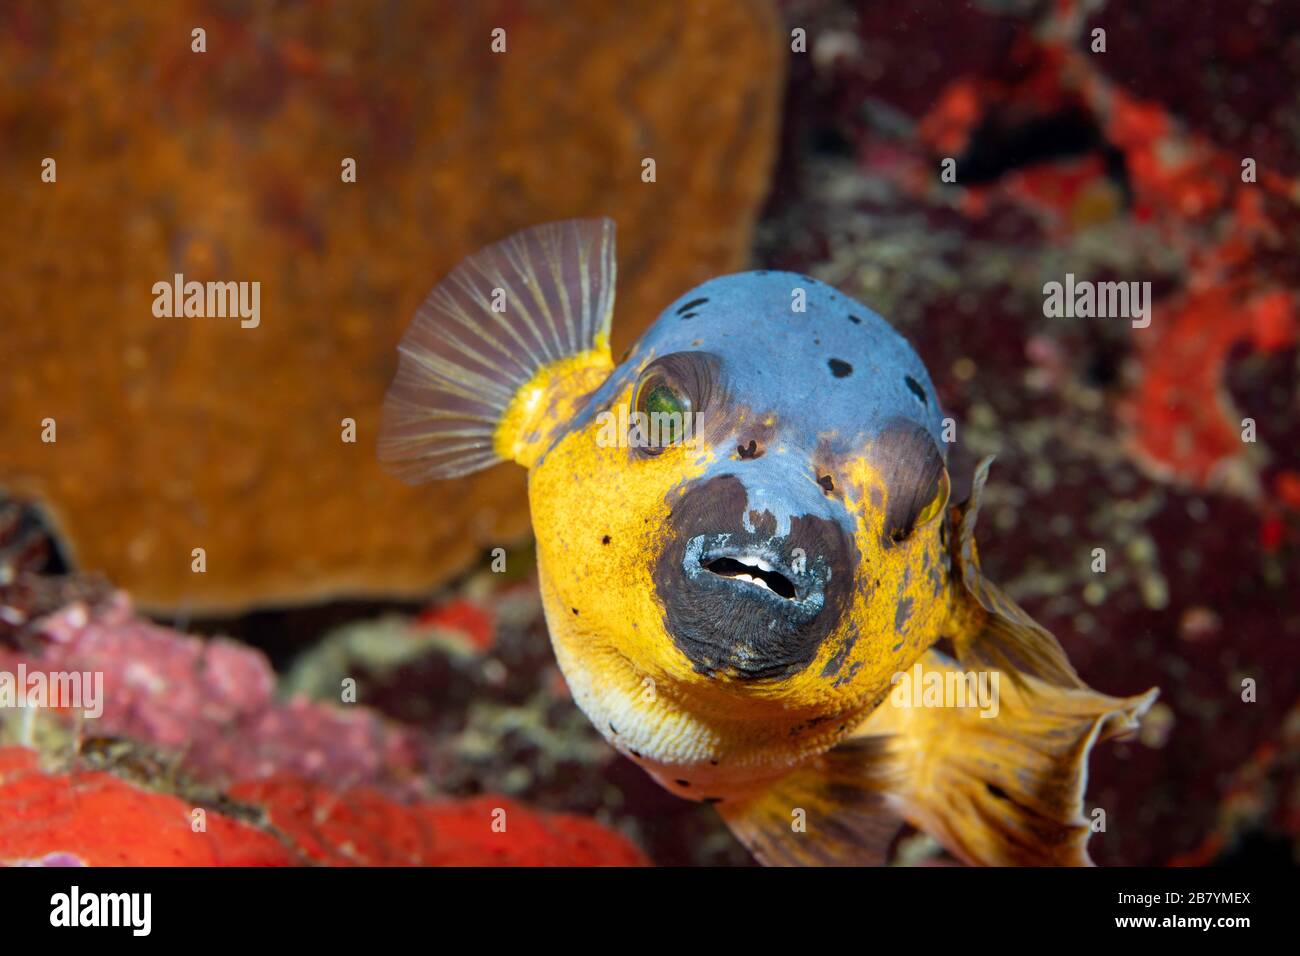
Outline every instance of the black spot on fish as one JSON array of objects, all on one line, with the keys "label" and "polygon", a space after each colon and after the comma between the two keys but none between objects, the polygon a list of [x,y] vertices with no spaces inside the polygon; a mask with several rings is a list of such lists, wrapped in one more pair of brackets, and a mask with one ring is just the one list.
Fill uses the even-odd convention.
[{"label": "black spot on fish", "polygon": [[834,486],[832,476],[828,475],[822,475],[817,480],[818,484],[828,493],[833,492]]},{"label": "black spot on fish", "polygon": [[634,750],[629,750],[629,752],[634,758],[638,759],[642,759],[642,755],[638,751]]},{"label": "black spot on fish", "polygon": [[704,798],[703,802],[710,804],[715,804],[719,803],[723,801],[722,797],[713,796],[709,796]]},{"label": "black spot on fish", "polygon": [[847,636],[844,642],[824,667],[821,673],[821,677],[830,677],[837,674],[842,668],[859,636],[860,635],[855,625]]},{"label": "black spot on fish", "polygon": [[896,631],[902,632],[911,616],[913,603],[912,598],[906,598],[898,604],[896,611],[895,620],[894,624]]},{"label": "black spot on fish", "polygon": [[986,788],[990,795],[998,799],[1011,802],[1010,796],[1000,787],[991,783],[986,783]]},{"label": "black spot on fish", "polygon": [[685,320],[693,318],[697,316],[697,313],[692,312],[681,316],[681,320]]},{"label": "black spot on fish", "polygon": [[862,665],[863,661],[857,661],[851,665],[848,672],[840,677],[834,682],[833,686],[838,687],[844,684],[851,682]]},{"label": "black spot on fish", "polygon": [[617,728],[610,722],[609,728],[612,733],[616,735],[618,734]]},{"label": "black spot on fish", "polygon": [[719,765],[719,761],[715,759],[714,759],[710,761],[711,764],[715,766]]},{"label": "black spot on fish", "polygon": [[602,545],[608,545],[611,543],[611,539],[610,535],[604,535],[602,538]]},{"label": "black spot on fish", "polygon": [[851,374],[853,370],[852,366],[848,363],[839,359],[833,358],[828,361],[828,365],[833,375],[837,378],[844,378]]},{"label": "black spot on fish", "polygon": [[903,647],[903,642],[900,642],[892,647],[891,652],[895,653]]},{"label": "black spot on fish", "polygon": [[[777,531],[777,523],[775,515],[765,509],[761,511],[751,509],[748,513],[748,521],[756,534],[769,537],[775,535]],[[669,514],[670,520],[673,515]]]},{"label": "black spot on fish", "polygon": [[690,785],[689,781],[682,779],[676,779],[676,784],[684,788],[688,788]]},{"label": "black spot on fish", "polygon": [[571,608],[572,613],[576,616],[578,616],[579,612],[577,608]]},{"label": "black spot on fish", "polygon": [[858,317],[849,313],[848,318],[852,323],[860,325],[862,320]]},{"label": "black spot on fish", "polygon": [[756,440],[751,440],[747,446],[743,445],[737,446],[737,453],[740,458],[745,459],[754,459],[762,456],[762,451],[757,445]]},{"label": "black spot on fish", "polygon": [[688,302],[682,305],[677,311],[678,316],[688,312],[692,312],[695,308],[708,302],[708,298],[699,298]]},{"label": "black spot on fish", "polygon": [[911,376],[905,376],[904,380],[907,386],[921,403],[924,406],[928,407],[928,398],[922,386]]}]

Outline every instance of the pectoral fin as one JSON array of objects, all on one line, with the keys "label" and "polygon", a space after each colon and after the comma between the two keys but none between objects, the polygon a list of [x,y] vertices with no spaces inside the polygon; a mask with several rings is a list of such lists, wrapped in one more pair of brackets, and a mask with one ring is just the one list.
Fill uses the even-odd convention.
[{"label": "pectoral fin", "polygon": [[529,467],[546,448],[552,431],[570,419],[577,403],[602,383],[613,367],[608,344],[615,284],[614,225],[609,219],[553,222],[517,233],[464,260],[429,294],[399,345],[399,368],[384,402],[378,457],[397,475],[412,483],[467,474],[508,459]]},{"label": "pectoral fin", "polygon": [[884,760],[884,741],[866,738],[841,745],[778,781],[754,797],[720,803],[717,808],[737,838],[765,865],[883,865],[891,842],[904,822],[886,804],[890,763]]},{"label": "pectoral fin", "polygon": [[[855,731],[855,739],[874,741],[882,752],[892,784],[886,802],[917,827],[929,833],[961,860],[977,865],[1091,865],[1086,848],[1091,829],[1082,812],[1089,754],[1098,741],[1136,729],[1138,719],[1158,696],[1155,689],[1129,699],[1108,697],[1083,686],[1063,688],[1027,676],[1020,681],[998,680],[993,706],[937,707],[902,706],[891,696]],[[921,659],[924,673],[945,675],[961,673],[956,662],[934,650]]]}]

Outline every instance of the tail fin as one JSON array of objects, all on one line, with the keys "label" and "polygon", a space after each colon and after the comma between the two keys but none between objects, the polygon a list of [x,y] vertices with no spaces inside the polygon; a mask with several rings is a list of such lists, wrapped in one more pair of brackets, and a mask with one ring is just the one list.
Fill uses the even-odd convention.
[{"label": "tail fin", "polygon": [[[1132,731],[1159,693],[1154,689],[1130,698],[1110,698],[1085,687],[1061,688],[1028,676],[1019,681],[999,681],[994,715],[991,708],[899,706],[891,698],[879,707],[855,733],[855,739],[875,740],[882,746],[893,784],[888,804],[967,863],[981,865],[1091,865],[1086,848],[1091,829],[1082,812],[1089,754],[1098,741]],[[956,662],[933,650],[921,660],[924,673],[960,676]]]},{"label": "tail fin", "polygon": [[573,402],[599,385],[613,367],[608,344],[615,285],[614,223],[608,219],[553,222],[519,232],[465,259],[429,294],[399,345],[399,368],[384,402],[378,457],[396,474],[411,483],[460,476],[509,459],[529,466],[543,450],[552,426],[567,420]]}]

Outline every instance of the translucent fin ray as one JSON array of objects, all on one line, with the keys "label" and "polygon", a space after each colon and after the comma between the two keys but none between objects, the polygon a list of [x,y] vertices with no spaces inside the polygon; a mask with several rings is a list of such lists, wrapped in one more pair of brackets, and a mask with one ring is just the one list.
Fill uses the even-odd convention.
[{"label": "translucent fin ray", "polygon": [[547,367],[594,349],[606,349],[613,306],[616,269],[614,223],[608,219],[551,222],[511,235],[464,260],[429,293],[400,343],[398,371],[384,401],[378,447],[380,460],[394,473],[410,483],[465,475],[503,461],[496,433],[515,397]]},{"label": "translucent fin ray", "polygon": [[885,864],[890,844],[904,823],[886,804],[885,797],[891,781],[884,743],[876,739],[850,740],[779,780],[753,798],[717,804],[720,813],[738,840],[765,866],[876,866]]},{"label": "translucent fin ray", "polygon": [[[975,865],[1090,866],[1087,846],[1092,827],[1083,814],[1089,755],[1097,742],[1133,731],[1158,695],[1156,689],[1128,698],[1109,697],[1084,686],[1065,688],[1024,676],[1021,682],[1002,681],[994,708],[899,706],[887,700],[854,732],[865,740],[877,740],[886,748],[895,781],[887,801],[917,827],[929,833],[963,861]],[[932,649],[923,659],[923,671],[937,675],[964,674],[953,660]]]},{"label": "translucent fin ray", "polygon": [[1084,687],[1054,635],[1040,625],[999,587],[985,577],[980,566],[974,535],[982,494],[993,458],[989,456],[981,460],[976,468],[970,497],[966,503],[954,508],[953,561],[959,577],[958,607],[964,621],[953,639],[958,658],[964,664],[1005,671],[1016,681],[1026,674],[1061,687]]}]

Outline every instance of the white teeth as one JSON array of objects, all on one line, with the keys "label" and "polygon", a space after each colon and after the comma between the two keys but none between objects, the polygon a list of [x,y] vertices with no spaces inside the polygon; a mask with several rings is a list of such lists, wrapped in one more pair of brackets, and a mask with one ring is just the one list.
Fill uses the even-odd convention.
[{"label": "white teeth", "polygon": [[758,556],[745,555],[734,559],[740,563],[754,567],[766,572],[772,572],[776,570],[769,562]]},{"label": "white teeth", "polygon": [[759,578],[755,578],[747,574],[742,573],[734,575],[734,579],[748,582],[756,585],[764,589],[771,590],[767,582]]}]

